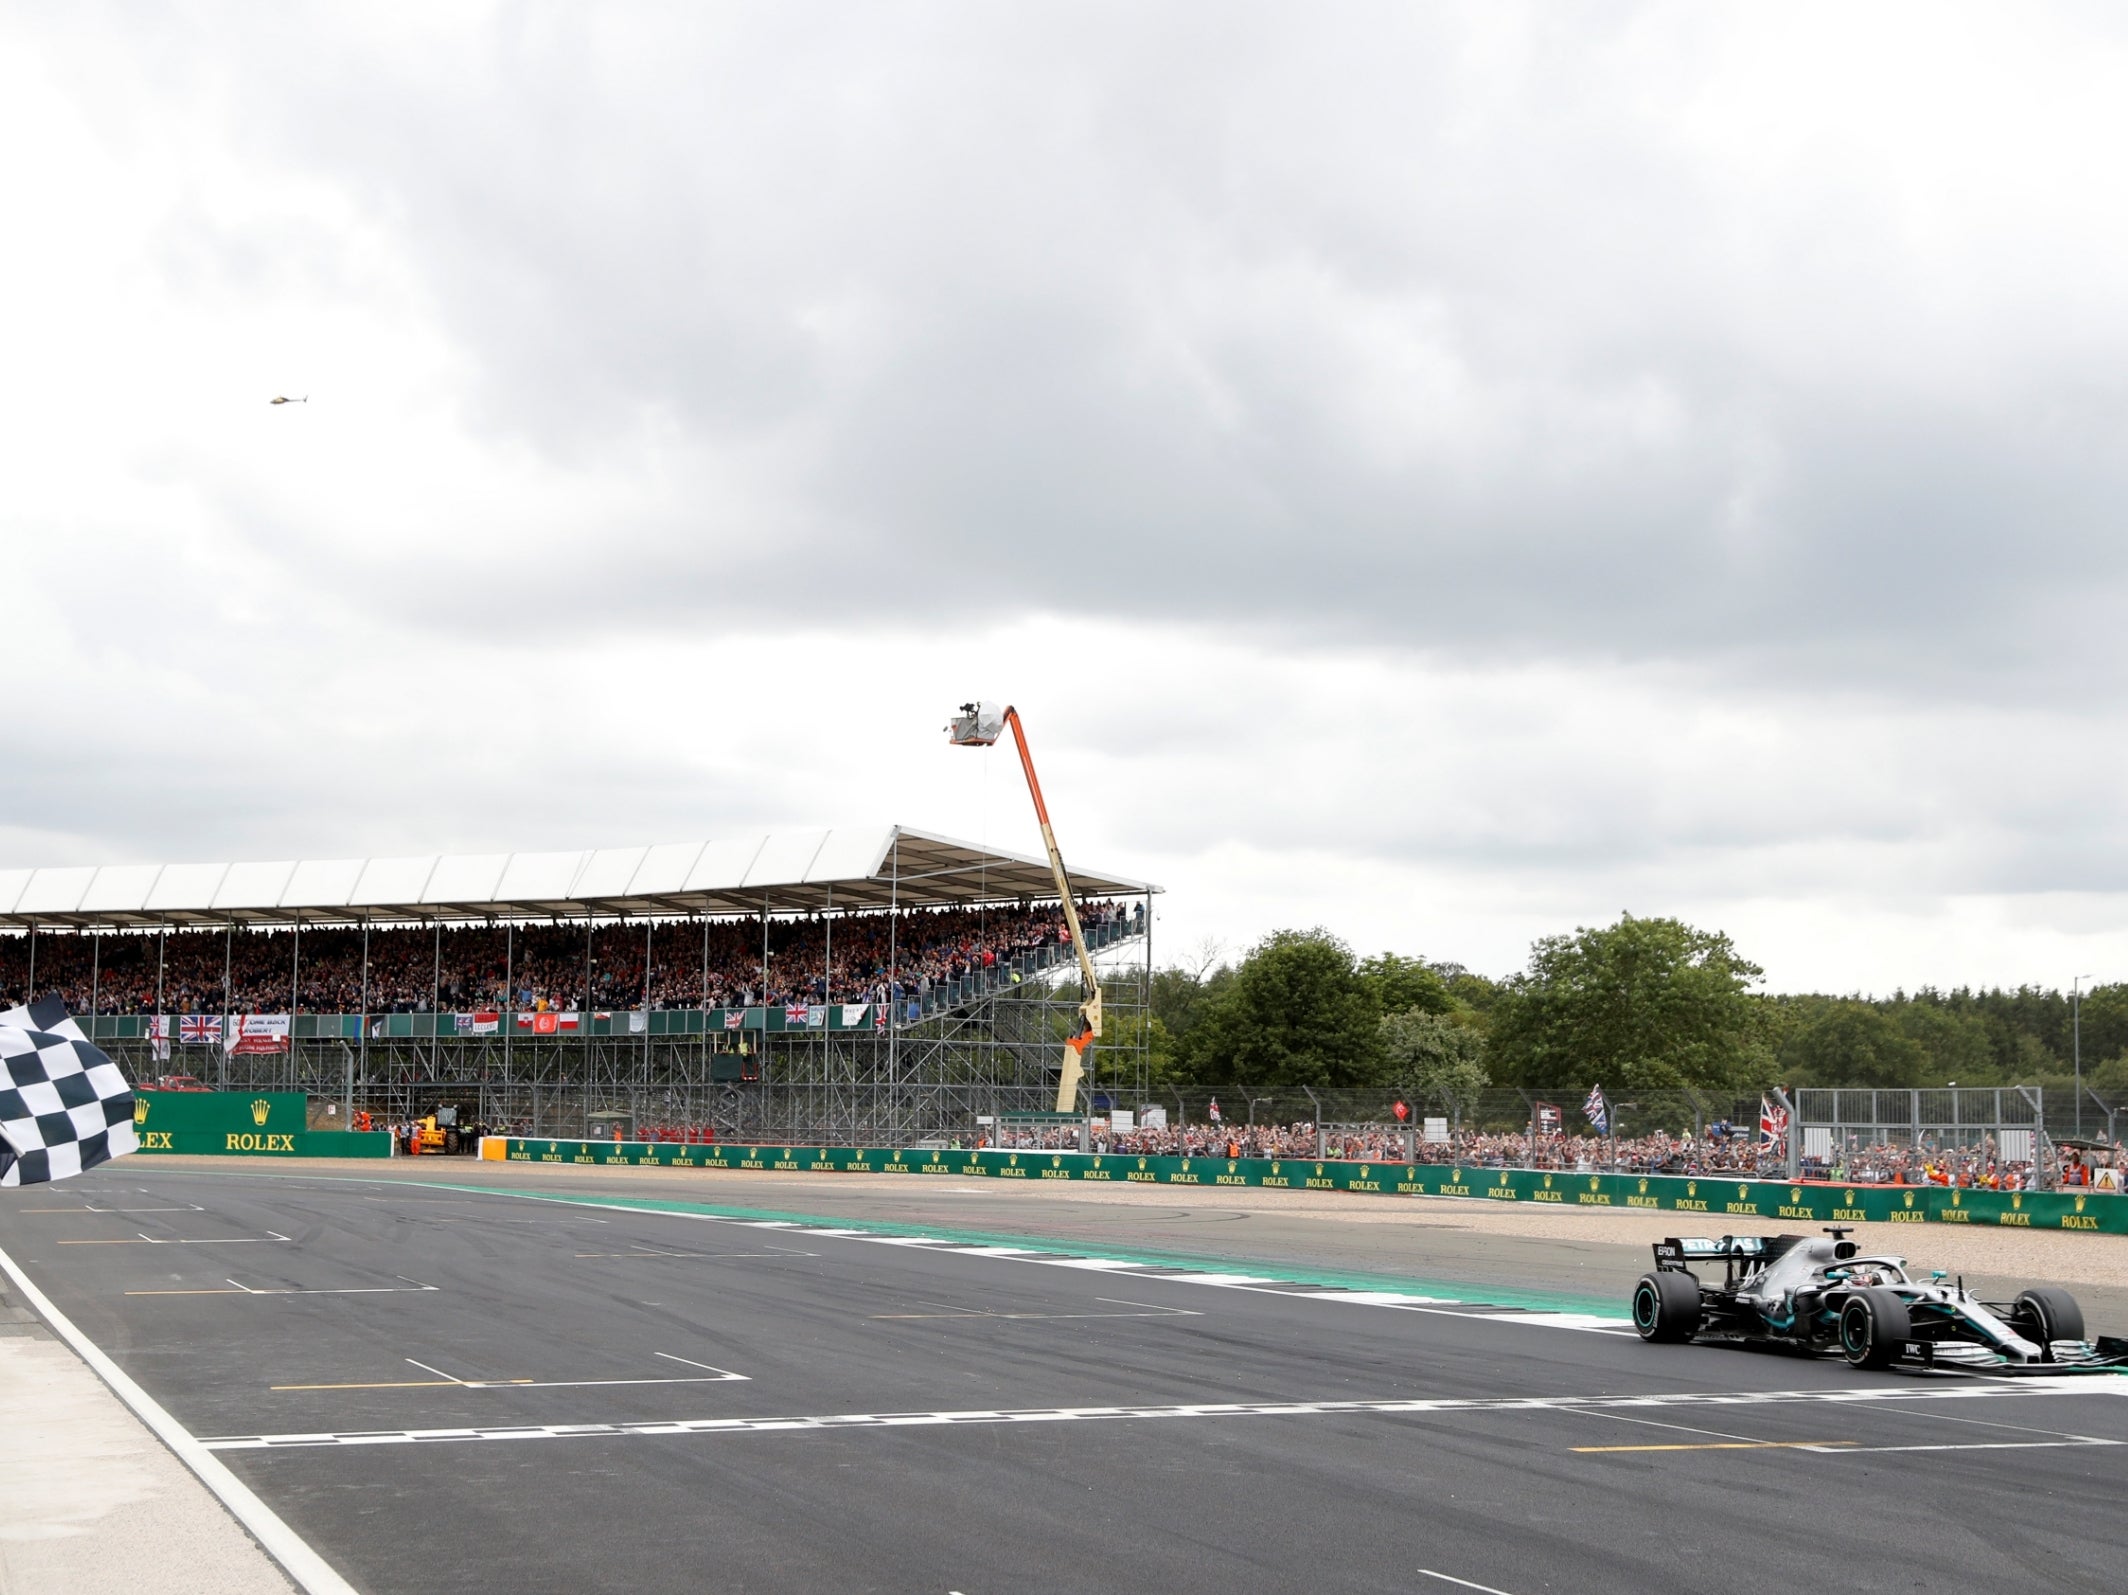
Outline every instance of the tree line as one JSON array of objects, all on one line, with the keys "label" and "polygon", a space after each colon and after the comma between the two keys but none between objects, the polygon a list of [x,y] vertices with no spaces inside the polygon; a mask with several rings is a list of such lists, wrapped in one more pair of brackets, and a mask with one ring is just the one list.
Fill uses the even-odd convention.
[{"label": "tree line", "polygon": [[[1449,1105],[1489,1088],[1756,1091],[1772,1086],[1907,1087],[2037,1084],[2065,1092],[2071,1084],[2075,1015],[2070,993],[2034,987],[1903,991],[1887,996],[1771,995],[1758,990],[1763,973],[1723,935],[1671,919],[1623,916],[1614,924],[1539,939],[1524,970],[1498,982],[1453,963],[1392,955],[1360,956],[1326,929],[1278,930],[1233,961],[1209,955],[1152,974],[1146,1023],[1154,1087],[1206,1091],[1243,1099],[1299,1090],[1390,1088]],[[2128,1099],[2128,984],[2088,989],[2080,1002],[2084,1084],[2112,1102]]]}]

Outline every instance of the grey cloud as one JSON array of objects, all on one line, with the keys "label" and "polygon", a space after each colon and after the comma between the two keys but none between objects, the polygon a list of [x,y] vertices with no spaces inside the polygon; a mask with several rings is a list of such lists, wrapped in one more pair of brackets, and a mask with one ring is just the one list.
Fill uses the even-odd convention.
[{"label": "grey cloud", "polygon": [[[1935,305],[1931,260],[1900,228],[1897,179],[1840,154],[1764,176],[1695,135],[1684,104],[1720,58],[1718,30],[1659,11],[1578,13],[1525,31],[1510,10],[1174,8],[775,10],[579,18],[530,8],[418,44],[239,28],[230,82],[254,160],[338,187],[391,235],[471,366],[470,417],[495,440],[527,442],[563,472],[665,459],[671,499],[529,545],[556,558],[588,546],[631,601],[610,619],[683,625],[704,590],[810,579],[860,596],[851,623],[917,624],[932,580],[965,576],[992,607],[1186,619],[1307,643],[1331,634],[1474,656],[1702,660],[1711,671],[1987,696],[2118,663],[2111,631],[2061,632],[2058,605],[2128,584],[2128,560],[2109,523],[2122,492],[2120,363],[2128,318],[2088,319],[2078,285],[2123,263],[2081,260],[2059,305],[2018,301],[2013,281]],[[490,545],[436,549],[436,581],[378,607],[426,625],[461,559],[492,570]]]}]

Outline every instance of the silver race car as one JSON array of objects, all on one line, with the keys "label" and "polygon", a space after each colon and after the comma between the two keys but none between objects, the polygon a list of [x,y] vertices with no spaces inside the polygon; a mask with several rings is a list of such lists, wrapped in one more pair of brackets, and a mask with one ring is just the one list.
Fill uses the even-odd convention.
[{"label": "silver race car", "polygon": [[[1639,1336],[1651,1342],[1768,1343],[1816,1353],[1837,1352],[1857,1368],[1883,1368],[1899,1363],[1991,1370],[2057,1373],[2114,1368],[2128,1362],[2128,1340],[2108,1336],[2088,1341],[2080,1306],[2058,1286],[2032,1286],[2008,1302],[1984,1302],[1938,1270],[1922,1282],[1909,1276],[1903,1257],[1861,1256],[1846,1227],[1832,1227],[1823,1238],[1795,1235],[1668,1239],[1654,1245],[1655,1268],[1639,1280],[1632,1297],[1632,1319]],[[1703,1281],[1692,1265],[1721,1265],[1721,1284]]]}]

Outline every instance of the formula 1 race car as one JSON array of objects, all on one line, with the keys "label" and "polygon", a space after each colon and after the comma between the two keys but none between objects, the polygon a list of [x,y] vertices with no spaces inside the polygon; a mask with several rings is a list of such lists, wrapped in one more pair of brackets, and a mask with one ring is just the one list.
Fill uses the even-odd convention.
[{"label": "formula 1 race car", "polygon": [[[2035,1285],[2008,1302],[1984,1302],[1936,1270],[1925,1283],[1909,1278],[1903,1257],[1861,1256],[1846,1227],[1831,1227],[1825,1239],[1795,1235],[1670,1239],[1654,1244],[1655,1269],[1640,1278],[1632,1298],[1632,1321],[1642,1339],[1653,1342],[1766,1343],[1817,1353],[1837,1352],[1857,1368],[1882,1368],[1901,1363],[1991,1370],[2057,1373],[2108,1369],[2128,1363],[2128,1340],[2110,1336],[2087,1341],[2081,1310],[2074,1298],[2058,1287]],[[1691,1269],[1693,1264],[1723,1265],[1721,1285],[1706,1283]]]}]

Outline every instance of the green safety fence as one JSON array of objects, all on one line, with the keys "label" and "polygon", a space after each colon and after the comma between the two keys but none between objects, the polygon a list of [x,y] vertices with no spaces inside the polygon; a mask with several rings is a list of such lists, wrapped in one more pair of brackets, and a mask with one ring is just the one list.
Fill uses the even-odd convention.
[{"label": "green safety fence", "polygon": [[1338,1191],[1397,1196],[1438,1196],[1566,1207],[1655,1211],[1692,1216],[1708,1231],[1731,1219],[1784,1220],[1807,1224],[1853,1222],[1944,1222],[2128,1234],[2128,1197],[2107,1193],[2005,1193],[1957,1188],[1786,1183],[1732,1178],[1532,1171],[1428,1164],[1376,1164],[1342,1161],[1194,1158],[1062,1152],[721,1145],[567,1139],[491,1138],[482,1148],[488,1158],[516,1162],[780,1171],[943,1175],[1009,1179]]}]

